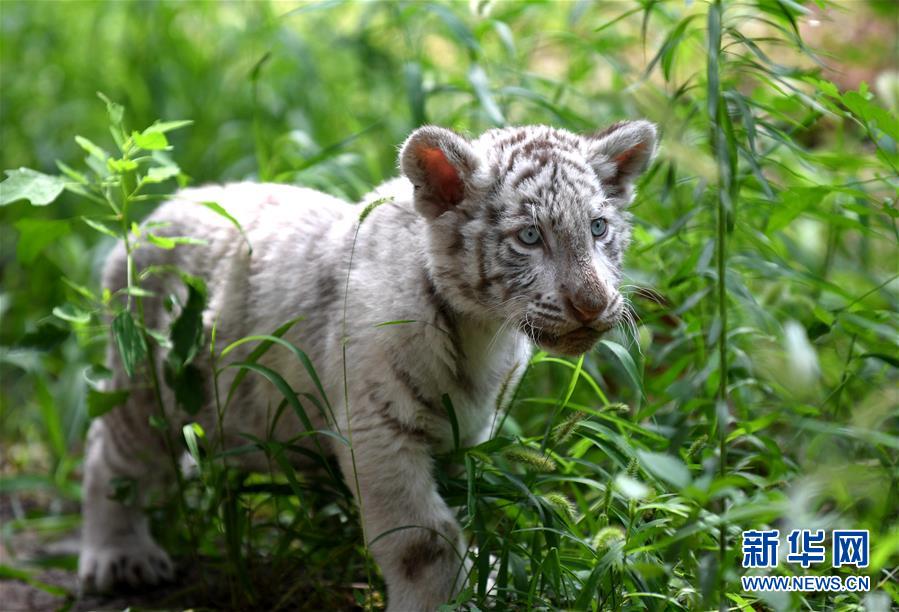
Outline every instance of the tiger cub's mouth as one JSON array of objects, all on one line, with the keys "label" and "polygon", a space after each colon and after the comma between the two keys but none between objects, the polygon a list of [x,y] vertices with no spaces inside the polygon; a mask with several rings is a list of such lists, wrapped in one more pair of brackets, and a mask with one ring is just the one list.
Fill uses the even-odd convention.
[{"label": "tiger cub's mouth", "polygon": [[530,334],[534,342],[542,349],[555,353],[572,356],[577,356],[591,349],[601,336],[613,326],[604,324],[597,328],[582,326],[565,333],[555,333],[546,329],[533,329]]}]

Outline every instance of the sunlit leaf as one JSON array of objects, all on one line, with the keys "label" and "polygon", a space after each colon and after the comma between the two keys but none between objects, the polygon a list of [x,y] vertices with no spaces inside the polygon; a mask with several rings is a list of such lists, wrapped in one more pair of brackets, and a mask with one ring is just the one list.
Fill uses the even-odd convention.
[{"label": "sunlit leaf", "polygon": [[646,471],[660,479],[680,489],[687,487],[691,481],[689,470],[681,460],[673,455],[637,450],[637,456],[641,464]]},{"label": "sunlit leaf", "polygon": [[150,168],[143,180],[147,183],[159,183],[178,176],[180,169],[176,166],[172,165],[170,166],[155,166]]},{"label": "sunlit leaf", "polygon": [[16,170],[5,170],[7,177],[0,185],[0,207],[21,200],[26,200],[33,205],[42,206],[52,203],[62,192],[66,186],[65,180],[57,176],[47,175],[24,167]]},{"label": "sunlit leaf", "polygon": [[82,324],[87,324],[90,320],[90,314],[71,304],[67,303],[53,309],[53,314],[60,319],[73,323]]},{"label": "sunlit leaf", "polygon": [[619,474],[614,481],[615,488],[619,491],[626,497],[632,499],[645,499],[649,494],[649,488],[644,484],[639,481],[624,474]]},{"label": "sunlit leaf", "polygon": [[135,144],[142,149],[150,151],[157,150],[165,150],[169,145],[168,140],[163,132],[155,130],[151,127],[143,132],[132,132],[131,137]]}]

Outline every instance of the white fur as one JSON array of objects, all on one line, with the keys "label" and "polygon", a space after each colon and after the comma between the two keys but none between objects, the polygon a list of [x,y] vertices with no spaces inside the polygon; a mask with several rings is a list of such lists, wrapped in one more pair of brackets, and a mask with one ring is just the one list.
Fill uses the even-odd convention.
[{"label": "white fur", "polygon": [[[431,456],[453,446],[452,428],[440,398],[447,394],[453,403],[463,446],[484,441],[504,400],[499,391],[514,388],[528,360],[532,339],[567,354],[586,350],[621,311],[615,287],[629,227],[623,208],[632,195],[630,183],[654,151],[655,129],[644,122],[595,140],[541,127],[493,131],[472,143],[442,128],[422,128],[407,141],[400,158],[405,177],[382,184],[363,203],[381,202],[360,225],[360,208],[313,190],[281,185],[244,183],[184,190],[149,217],[159,235],[200,237],[208,244],[165,250],[144,246],[135,253],[135,269],[169,264],[207,280],[208,306],[204,316],[207,341],[214,326],[217,351],[248,334],[270,333],[287,321],[303,317],[284,337],[310,355],[334,414],[320,414],[311,401],[301,399],[315,429],[332,429],[351,442],[355,453],[326,435],[302,438],[306,448],[335,454],[348,485],[359,498],[366,538],[387,582],[390,611],[432,610],[456,594],[464,577],[466,546],[453,512],[437,494]],[[127,404],[92,423],[85,466],[84,539],[78,574],[86,588],[108,589],[117,582],[152,583],[171,577],[171,562],[151,539],[137,499],[131,507],[108,499],[112,478],[132,478],[141,493],[170,476],[167,448],[147,420],[158,408],[142,371],[129,381],[113,347],[107,358],[115,374],[109,388],[133,388]],[[242,432],[266,439],[281,393],[260,377],[249,375],[218,425],[210,381],[205,408],[193,417],[173,410],[174,398],[166,388],[163,393],[174,440],[182,424],[195,419],[206,430],[213,448],[243,443]],[[152,275],[142,284],[158,297],[145,300],[147,326],[165,332],[174,317],[162,307],[162,298],[173,293],[184,303],[185,289],[177,275]],[[259,362],[281,374],[300,397],[320,395],[293,353],[276,345]],[[534,223],[551,223],[557,234],[543,256],[520,245],[512,232],[520,205]],[[433,184],[433,169],[419,157],[436,146],[458,173],[462,200],[444,201]],[[649,153],[617,174],[623,188],[604,193],[602,180],[615,174],[612,161],[624,145]],[[115,291],[125,285],[125,249],[120,245],[108,260],[103,283]],[[287,409],[273,431],[276,439],[289,440],[304,430],[301,420]],[[199,203],[216,202],[239,220],[253,248],[252,256],[235,226]],[[589,235],[590,219],[605,214],[613,231],[601,240]],[[574,322],[570,301],[597,308],[596,321]],[[246,468],[266,468],[265,458],[258,454],[235,457]],[[237,370],[225,369],[218,382],[222,402]],[[214,368],[205,349],[193,363],[207,374]],[[224,361],[242,360],[253,346],[245,344]],[[521,204],[519,199],[540,197],[542,205]],[[390,320],[411,322],[379,327]]]}]

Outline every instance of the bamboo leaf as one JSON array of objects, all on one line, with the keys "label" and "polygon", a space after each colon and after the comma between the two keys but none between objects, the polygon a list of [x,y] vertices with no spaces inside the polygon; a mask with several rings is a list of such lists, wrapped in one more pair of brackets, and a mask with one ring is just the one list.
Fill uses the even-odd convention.
[{"label": "bamboo leaf", "polygon": [[604,339],[600,341],[600,345],[608,349],[621,365],[633,384],[635,388],[639,390],[643,388],[642,381],[642,377],[630,353],[620,344],[611,340]]},{"label": "bamboo leaf", "polygon": [[122,311],[114,318],[111,328],[114,339],[125,370],[129,377],[133,377],[136,365],[145,357],[147,349],[144,339],[130,312]]}]

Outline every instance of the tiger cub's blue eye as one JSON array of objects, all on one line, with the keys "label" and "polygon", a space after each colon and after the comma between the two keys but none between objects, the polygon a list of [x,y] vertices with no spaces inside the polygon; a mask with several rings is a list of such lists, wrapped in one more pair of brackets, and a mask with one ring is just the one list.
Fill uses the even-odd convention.
[{"label": "tiger cub's blue eye", "polygon": [[602,237],[606,233],[608,228],[606,220],[601,218],[599,218],[592,221],[591,226],[591,232],[594,237]]},{"label": "tiger cub's blue eye", "polygon": [[517,235],[518,239],[524,244],[530,246],[537,244],[540,240],[540,235],[536,228],[532,226],[530,226],[519,231]]}]

